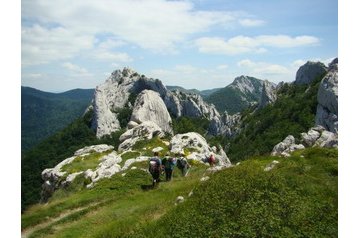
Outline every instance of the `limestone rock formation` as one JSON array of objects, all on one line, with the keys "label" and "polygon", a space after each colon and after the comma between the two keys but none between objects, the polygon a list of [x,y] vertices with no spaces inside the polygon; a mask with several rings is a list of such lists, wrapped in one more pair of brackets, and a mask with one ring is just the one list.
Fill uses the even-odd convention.
[{"label": "limestone rock formation", "polygon": [[[273,151],[272,149],[271,155],[289,157],[292,152],[296,150],[303,149],[307,147],[315,147],[315,146],[331,148],[332,147],[338,147],[338,134],[325,130],[325,128],[321,126],[317,126],[309,129],[308,133],[301,133],[301,139],[297,140],[291,135],[287,136],[283,141],[274,146]],[[296,140],[297,141],[301,142],[301,144],[295,144]]]},{"label": "limestone rock formation", "polygon": [[319,88],[317,97],[318,103],[316,115],[316,125],[322,125],[328,130],[334,133],[338,133],[338,57],[330,63],[328,72],[322,81]]},{"label": "limestone rock formation", "polygon": [[308,61],[308,62],[301,66],[298,70],[296,74],[296,79],[294,82],[295,84],[300,85],[310,84],[313,80],[325,73],[327,72],[327,68],[324,64],[320,62],[316,62]]},{"label": "limestone rock formation", "polygon": [[140,124],[144,122],[149,121],[156,123],[164,132],[172,133],[171,125],[172,121],[169,113],[162,99],[158,93],[154,91],[150,90],[143,90],[138,96],[135,102],[134,107],[130,121],[135,123]]},{"label": "limestone rock formation", "polygon": [[[87,110],[93,109],[94,115],[92,119],[92,126],[95,130],[98,138],[102,137],[120,129],[121,126],[117,118],[120,114],[122,109],[126,107],[132,110],[133,106],[132,99],[141,94],[145,90],[151,90],[158,93],[165,105],[169,113],[175,117],[185,116],[192,117],[199,117],[206,118],[213,123],[213,128],[216,128],[209,133],[224,134],[232,133],[222,119],[222,115],[216,110],[214,105],[207,104],[199,95],[190,93],[184,93],[177,90],[171,91],[166,89],[160,80],[148,78],[128,68],[121,70],[116,70],[111,75],[103,84],[97,86],[92,104]],[[137,126],[134,115],[133,121],[127,125],[129,129]],[[162,121],[155,121],[161,128],[162,126]],[[163,129],[166,131],[172,130],[165,125]],[[147,105],[151,103],[146,101]]]},{"label": "limestone rock formation", "polygon": [[132,147],[136,142],[140,140],[147,139],[147,140],[153,138],[154,136],[158,136],[159,138],[164,137],[165,134],[161,128],[155,123],[151,121],[145,121],[139,125],[129,130],[128,130],[120,136],[119,140],[121,143],[119,146],[118,150],[126,150]]},{"label": "limestone rock formation", "polygon": [[259,102],[259,108],[262,108],[269,104],[271,104],[275,102],[277,98],[277,94],[276,85],[272,83],[267,80],[266,79],[263,83],[263,87],[260,101]]},{"label": "limestone rock formation", "polygon": [[218,166],[230,166],[231,163],[225,152],[221,148],[217,149],[216,147],[210,147],[205,140],[200,134],[193,132],[183,134],[178,134],[173,137],[170,142],[170,151],[173,153],[180,153],[191,152],[187,158],[190,159],[206,162],[207,158],[211,154],[213,154],[216,160]]}]

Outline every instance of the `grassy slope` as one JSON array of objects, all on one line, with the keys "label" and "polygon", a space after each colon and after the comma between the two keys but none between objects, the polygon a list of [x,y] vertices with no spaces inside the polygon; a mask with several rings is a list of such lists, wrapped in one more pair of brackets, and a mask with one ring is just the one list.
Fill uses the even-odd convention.
[{"label": "grassy slope", "polygon": [[[207,169],[202,166],[194,166],[189,177],[181,178],[177,170],[173,182],[160,184],[158,189],[146,190],[150,183],[150,175],[140,170],[129,170],[124,178],[119,174],[102,181],[92,189],[75,189],[76,193],[66,193],[59,191],[47,205],[35,205],[22,216],[22,228],[31,228],[37,224],[47,222],[52,218],[69,211],[73,213],[43,227],[33,233],[32,237],[197,237],[269,237],[337,237],[338,175],[337,150],[313,148],[305,150],[288,159],[273,157],[258,157],[243,162],[238,166],[210,175],[210,180],[204,183],[198,182]],[[270,172],[263,172],[263,168],[274,159],[279,160],[280,164]],[[178,206],[174,206],[175,198],[180,195],[184,196],[186,201]],[[188,198],[188,193],[194,188],[194,195]],[[83,210],[74,210],[82,206]]]}]

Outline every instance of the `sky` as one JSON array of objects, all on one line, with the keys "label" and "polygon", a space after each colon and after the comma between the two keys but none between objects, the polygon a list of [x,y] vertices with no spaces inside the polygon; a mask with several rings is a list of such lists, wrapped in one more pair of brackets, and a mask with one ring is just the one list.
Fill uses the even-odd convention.
[{"label": "sky", "polygon": [[294,80],[297,69],[308,60],[320,61],[326,64],[338,55],[338,0],[251,0],[175,0],[171,1],[159,0],[105,0],[101,1],[83,0],[72,1],[68,0],[21,0],[21,85],[52,92],[60,92],[76,88],[94,88],[105,81],[113,70],[129,67],[141,74],[159,79],[166,85],[175,85],[202,90],[227,86],[239,75],[247,75],[277,83],[281,81],[289,82]]}]

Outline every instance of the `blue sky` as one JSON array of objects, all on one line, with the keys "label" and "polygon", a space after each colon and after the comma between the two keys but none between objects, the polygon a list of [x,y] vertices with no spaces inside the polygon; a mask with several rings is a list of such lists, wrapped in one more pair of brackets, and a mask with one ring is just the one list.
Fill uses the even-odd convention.
[{"label": "blue sky", "polygon": [[303,0],[299,1],[287,0],[254,0],[250,1],[234,0],[209,0],[175,1],[153,0],[117,0],[99,1],[83,0],[69,1],[23,0],[21,12],[22,30],[22,69],[21,82],[23,86],[28,86],[47,91],[59,92],[75,88],[93,88],[104,81],[113,70],[127,66],[146,76],[160,79],[167,85],[177,85],[189,88],[206,89],[225,86],[232,82],[234,78],[240,75],[248,75],[277,83],[281,81],[293,81],[298,67],[308,60],[319,60],[325,63],[338,56],[338,0]]}]

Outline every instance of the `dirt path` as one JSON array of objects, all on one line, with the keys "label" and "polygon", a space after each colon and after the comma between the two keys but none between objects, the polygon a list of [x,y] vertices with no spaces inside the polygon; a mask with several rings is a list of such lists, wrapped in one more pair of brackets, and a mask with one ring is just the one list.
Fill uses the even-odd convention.
[{"label": "dirt path", "polygon": [[21,238],[26,238],[30,236],[34,231],[44,228],[47,226],[52,224],[66,217],[75,213],[91,207],[94,207],[100,203],[95,203],[90,205],[82,207],[81,207],[67,211],[62,213],[58,216],[50,219],[44,222],[31,227],[29,227],[21,231]]}]

